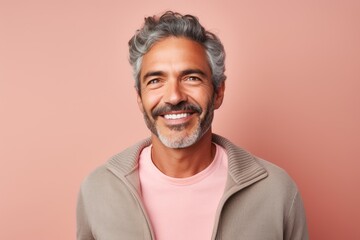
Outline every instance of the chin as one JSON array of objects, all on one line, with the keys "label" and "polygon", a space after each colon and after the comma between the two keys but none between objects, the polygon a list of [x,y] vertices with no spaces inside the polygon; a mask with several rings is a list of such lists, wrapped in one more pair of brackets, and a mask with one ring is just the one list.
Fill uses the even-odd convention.
[{"label": "chin", "polygon": [[184,136],[178,136],[181,134],[177,133],[173,134],[173,136],[167,136],[163,134],[159,133],[157,135],[162,144],[169,148],[180,149],[189,147],[197,143],[204,135],[210,128],[206,129],[206,131],[202,131],[202,127],[199,127],[191,133]]},{"label": "chin", "polygon": [[190,147],[191,146],[194,144],[201,138],[200,131],[196,130],[198,131],[196,131],[189,135],[183,136],[175,136],[169,137],[161,134],[157,134],[159,139],[166,147],[171,148],[177,149]]}]

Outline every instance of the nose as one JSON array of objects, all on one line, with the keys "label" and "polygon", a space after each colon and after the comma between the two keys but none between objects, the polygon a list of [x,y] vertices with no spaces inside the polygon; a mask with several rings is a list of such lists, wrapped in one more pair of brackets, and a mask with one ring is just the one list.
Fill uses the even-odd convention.
[{"label": "nose", "polygon": [[179,81],[168,81],[166,84],[165,90],[163,98],[164,102],[172,105],[176,105],[181,102],[187,101],[187,96],[184,90]]}]

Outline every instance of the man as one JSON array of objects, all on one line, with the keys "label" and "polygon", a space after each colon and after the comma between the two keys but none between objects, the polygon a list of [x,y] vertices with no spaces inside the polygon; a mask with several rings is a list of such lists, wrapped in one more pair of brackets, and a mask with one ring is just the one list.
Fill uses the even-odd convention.
[{"label": "man", "polygon": [[224,64],[225,54],[223,46],[217,37],[203,28],[195,16],[167,12],[160,17],[147,17],[143,26],[129,41],[130,62],[133,67],[136,84],[138,104],[152,137],[141,142],[112,157],[105,165],[98,168],[83,182],[79,196],[77,212],[78,229],[77,240],[99,239],[104,240],[127,239],[188,240],[217,239],[270,240],[289,239],[293,240],[308,239],[306,222],[302,201],[296,185],[284,171],[273,165],[252,155],[224,138],[212,133],[211,128],[214,110],[221,106],[224,95],[225,85]]}]

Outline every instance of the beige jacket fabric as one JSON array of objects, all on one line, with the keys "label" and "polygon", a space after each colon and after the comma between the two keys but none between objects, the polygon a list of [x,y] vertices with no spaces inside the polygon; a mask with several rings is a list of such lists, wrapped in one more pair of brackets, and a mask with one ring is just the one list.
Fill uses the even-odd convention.
[{"label": "beige jacket fabric", "polygon": [[[220,240],[308,240],[308,234],[304,209],[300,194],[295,184],[285,171],[270,163],[254,156],[242,149],[234,145],[223,137],[213,134],[213,141],[226,149],[228,160],[228,177],[225,191],[217,210],[216,220],[214,224],[212,239]],[[77,240],[151,240],[155,239],[150,222],[141,200],[141,192],[138,174],[138,159],[142,149],[151,144],[150,138],[114,156],[104,165],[99,167],[84,180],[79,193],[77,209]],[[188,230],[196,232],[196,226]]]}]

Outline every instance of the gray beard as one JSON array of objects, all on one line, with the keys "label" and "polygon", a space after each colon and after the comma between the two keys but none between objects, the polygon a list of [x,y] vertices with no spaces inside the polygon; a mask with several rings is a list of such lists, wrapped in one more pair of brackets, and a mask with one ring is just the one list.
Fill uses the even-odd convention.
[{"label": "gray beard", "polygon": [[[214,114],[214,104],[215,94],[211,100],[208,104],[205,115],[203,120],[200,119],[200,115],[198,118],[198,124],[195,131],[184,137],[172,139],[161,134],[158,130],[156,126],[156,119],[153,123],[144,111],[144,119],[146,124],[148,128],[166,147],[171,148],[177,149],[184,148],[188,147],[194,144],[203,137],[203,136],[210,128],[213,120]],[[180,124],[169,128],[173,131],[181,131],[185,129],[187,124]]]}]

